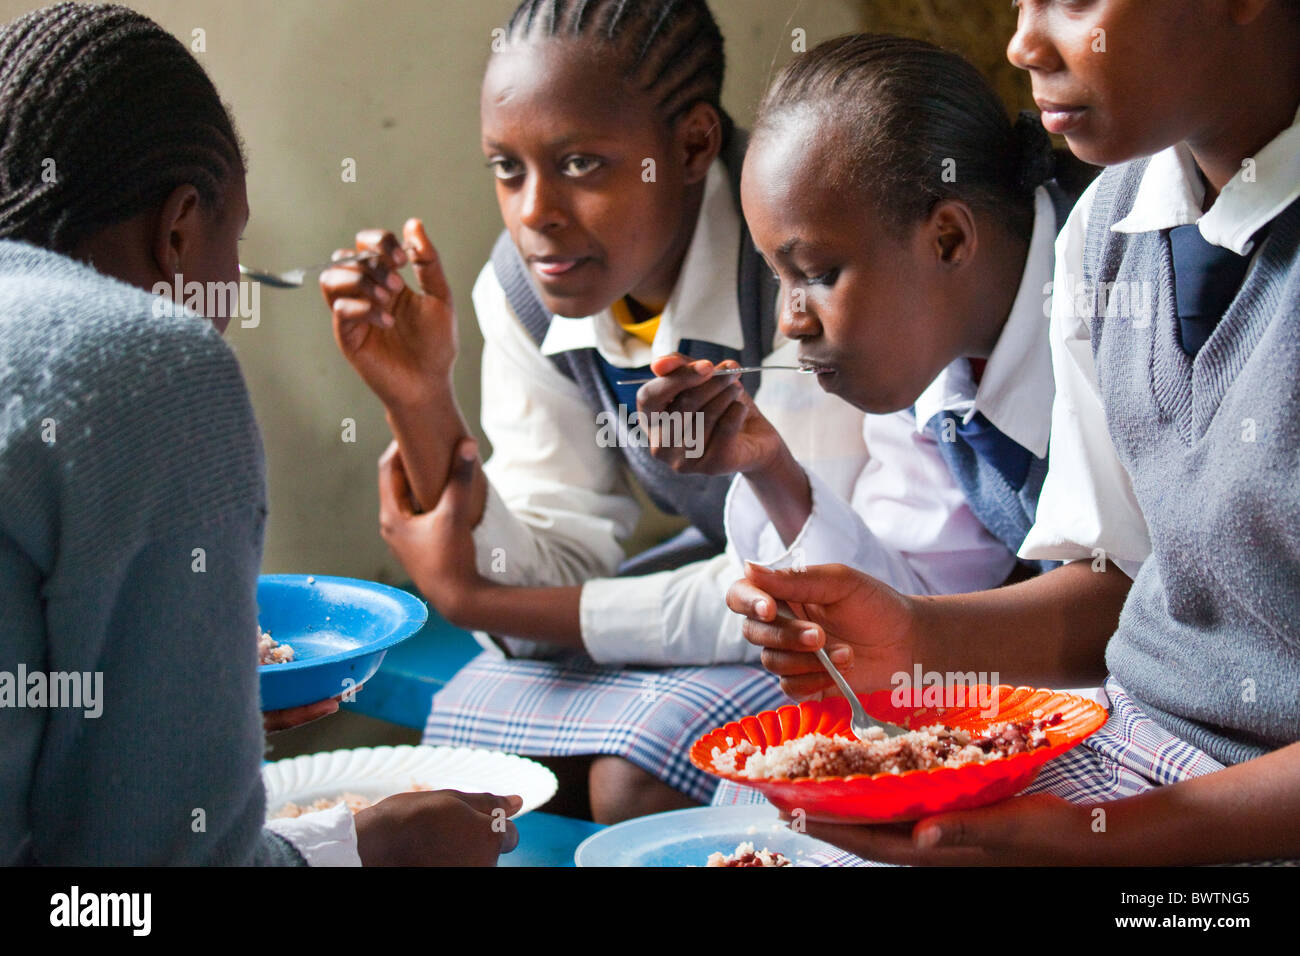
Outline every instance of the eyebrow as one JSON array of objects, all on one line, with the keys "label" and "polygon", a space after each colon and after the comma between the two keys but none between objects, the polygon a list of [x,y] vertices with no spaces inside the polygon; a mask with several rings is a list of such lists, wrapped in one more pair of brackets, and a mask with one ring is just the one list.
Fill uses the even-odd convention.
[{"label": "eyebrow", "polygon": [[809,241],[797,236],[793,236],[788,239],[776,250],[778,254],[785,256],[789,255],[797,249],[801,248],[815,250],[825,248],[825,244],[813,241]]},{"label": "eyebrow", "polygon": [[[551,151],[561,150],[576,142],[582,141],[587,143],[602,144],[609,142],[618,142],[619,138],[606,135],[579,132],[560,137],[546,143],[545,148]],[[487,149],[499,152],[510,151],[510,147],[495,140],[485,139],[483,144]]]}]

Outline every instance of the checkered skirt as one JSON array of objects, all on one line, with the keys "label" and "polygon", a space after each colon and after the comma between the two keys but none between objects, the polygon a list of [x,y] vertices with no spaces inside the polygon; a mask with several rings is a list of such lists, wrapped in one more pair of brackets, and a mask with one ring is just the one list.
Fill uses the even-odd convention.
[{"label": "checkered skirt", "polygon": [[[1107,723],[1076,747],[1045,764],[1025,793],[1051,793],[1074,803],[1085,804],[1114,800],[1223,769],[1223,765],[1202,751],[1163,729],[1144,714],[1113,679],[1106,680],[1105,689],[1112,705]],[[713,797],[713,805],[763,803],[765,798],[755,789],[722,780]],[[843,851],[816,861],[829,865],[878,865]]]},{"label": "checkered skirt", "polygon": [[688,750],[698,737],[730,721],[789,703],[776,677],[759,668],[741,665],[656,668],[612,668],[599,665],[580,652],[549,660],[505,659],[486,651],[467,665],[435,696],[424,734],[426,744],[480,747],[531,756],[612,755],[623,757],[696,801],[708,804],[719,781],[689,762]]}]

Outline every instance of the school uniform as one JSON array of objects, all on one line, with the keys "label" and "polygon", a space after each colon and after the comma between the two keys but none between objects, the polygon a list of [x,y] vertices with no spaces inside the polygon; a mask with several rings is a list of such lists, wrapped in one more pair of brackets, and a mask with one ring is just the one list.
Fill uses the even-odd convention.
[{"label": "school uniform", "polygon": [[[640,513],[628,475],[641,479],[651,466],[629,462],[628,449],[598,446],[595,415],[619,399],[615,384],[620,376],[635,377],[657,355],[687,347],[694,356],[701,347],[715,357],[755,355],[749,364],[795,364],[797,345],[775,334],[770,346],[754,355],[737,289],[745,263],[737,254],[743,227],[728,172],[720,161],[709,172],[699,221],[675,288],[648,344],[610,311],[583,319],[553,319],[538,340],[538,324],[517,314],[496,266],[484,268],[473,294],[483,336],[483,426],[494,448],[485,468],[490,486],[484,517],[474,534],[480,574],[502,583],[533,586],[582,585],[581,624],[585,653],[564,652],[533,642],[479,635],[486,649],[435,696],[424,739],[428,743],[488,747],[532,755],[617,754],[628,759],[695,799],[707,802],[716,780],[691,766],[685,754],[693,740],[719,723],[785,703],[777,680],[761,668],[737,663],[755,659],[723,597],[739,574],[736,556],[723,552],[723,504],[731,478],[702,483],[700,494],[714,497],[705,541],[714,536],[714,556],[649,574],[620,578],[621,547]],[[802,375],[774,373],[763,376],[754,401],[813,475],[835,495],[847,499],[871,457],[864,440],[863,415]],[[926,524],[903,521],[893,546],[904,556],[926,554]],[[1005,563],[1013,558],[975,521],[967,531]],[[958,509],[964,504],[950,493],[943,499]],[[945,472],[937,477],[951,491],[953,480]],[[669,505],[675,491],[660,487]]]},{"label": "school uniform", "polygon": [[1039,517],[1020,554],[1035,559],[1111,561],[1134,580],[1106,655],[1111,715],[1104,726],[1068,753],[1046,765],[1026,792],[1046,792],[1082,805],[1127,797],[1252,759],[1300,740],[1300,490],[1295,480],[1300,451],[1300,328],[1300,118],[1257,153],[1203,214],[1204,186],[1186,144],[1107,171],[1082,197],[1059,241],[1051,336],[1056,387],[1049,472],[1041,495]]},{"label": "school uniform", "polygon": [[[956,359],[923,391],[912,408],[889,415],[864,415],[864,440],[881,457],[865,466],[850,497],[838,495],[809,470],[813,507],[806,524],[786,547],[745,479],[737,476],[728,499],[726,525],[736,556],[774,567],[839,563],[858,569],[910,594],[966,593],[1000,586],[1014,569],[1017,549],[1033,519],[1035,503],[1046,471],[1054,390],[1046,308],[1054,270],[1054,243],[1069,211],[1059,195],[1042,186],[1036,191],[1034,224],[1015,300],[977,383],[969,359]],[[761,803],[764,798],[754,789],[723,781],[714,793],[714,804]],[[917,553],[904,553],[889,545],[905,532],[917,543]],[[978,421],[984,433],[971,442],[966,427]],[[996,444],[987,438],[996,429]]]}]

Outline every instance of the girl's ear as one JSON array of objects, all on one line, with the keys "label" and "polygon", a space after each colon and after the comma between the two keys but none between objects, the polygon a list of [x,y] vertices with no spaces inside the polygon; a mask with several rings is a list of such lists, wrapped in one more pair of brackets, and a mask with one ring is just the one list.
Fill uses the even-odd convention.
[{"label": "girl's ear", "polygon": [[722,143],[722,122],[718,111],[708,103],[700,102],[693,106],[676,121],[675,137],[678,154],[682,158],[684,176],[688,185],[704,181],[710,167],[721,151]]},{"label": "girl's ear", "polygon": [[938,202],[932,209],[923,226],[926,231],[937,262],[940,266],[960,267],[972,260],[977,249],[978,241],[975,219],[968,205],[959,200],[951,199]]},{"label": "girl's ear", "polygon": [[151,241],[151,249],[155,263],[161,274],[170,280],[175,275],[184,273],[184,267],[195,249],[200,246],[200,233],[205,226],[201,219],[200,197],[194,185],[185,184],[175,188],[165,199],[157,215]]}]

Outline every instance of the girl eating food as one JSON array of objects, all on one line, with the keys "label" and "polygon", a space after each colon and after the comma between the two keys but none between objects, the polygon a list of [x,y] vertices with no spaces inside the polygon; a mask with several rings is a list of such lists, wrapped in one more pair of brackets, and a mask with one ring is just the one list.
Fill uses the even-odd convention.
[{"label": "girl eating food", "polygon": [[[819,385],[864,411],[864,444],[906,468],[865,468],[847,501],[799,465],[781,437],[743,393],[720,408],[706,453],[693,461],[669,446],[655,452],[683,470],[739,472],[727,502],[727,531],[739,557],[778,567],[799,563],[848,563],[911,593],[944,593],[1000,584],[1014,571],[1015,558],[1033,519],[1046,465],[1053,387],[1043,298],[1053,272],[1053,243],[1071,202],[1053,179],[1049,139],[1036,121],[1024,115],[1012,125],[992,89],[966,60],[924,42],[894,36],[864,35],[832,39],[790,62],[762,102],[746,161],[742,193],[746,218],[758,248],[782,281],[780,328],[799,348],[799,361],[818,368]],[[669,355],[653,366],[663,376],[640,393],[643,410],[664,411],[708,387],[706,374]],[[929,555],[909,559],[886,546],[896,521],[923,522]],[[982,529],[1001,549],[963,548],[963,523]]]},{"label": "girl eating food", "polygon": [[[737,193],[745,142],[718,104],[724,71],[723,40],[705,2],[695,1],[530,0],[518,8],[488,66],[482,93],[482,139],[506,229],[473,293],[483,339],[483,421],[494,455],[481,472],[451,389],[455,319],[434,250],[418,222],[408,222],[403,239],[373,231],[357,236],[378,261],[333,269],[321,276],[341,349],[385,404],[398,445],[381,462],[381,529],[416,584],[452,623],[494,635],[513,660],[492,646],[435,696],[425,740],[578,758],[559,772],[591,797],[593,815],[605,822],[709,799],[715,782],[688,763],[688,743],[720,721],[785,702],[775,680],[757,667],[715,663],[753,658],[721,599],[738,566],[725,548],[724,505],[731,474],[703,475],[656,459],[646,441],[610,441],[603,424],[638,410],[637,378],[653,378],[652,360],[681,353],[702,376],[719,365],[795,364],[795,347],[774,333],[776,286],[741,221]],[[848,498],[866,466],[889,471],[918,456],[915,473],[934,493],[899,503],[877,550],[890,553],[898,587],[960,589],[1001,584],[1015,558],[975,519],[932,445],[864,446],[862,414],[795,373],[765,372],[755,401],[781,438],[836,497]],[[670,442],[686,460],[708,454],[714,407],[756,390],[754,378],[717,377],[674,404],[672,422],[704,428]],[[621,568],[621,545],[639,514],[633,483],[663,507],[688,517],[693,531]],[[421,291],[407,288],[394,270],[412,263]]]},{"label": "girl eating food", "polygon": [[[1111,719],[1078,748],[1047,765],[1026,795],[989,809],[933,816],[909,830],[811,826],[808,831],[871,859],[910,863],[1189,864],[1300,858],[1300,630],[1300,495],[1295,482],[1300,364],[1300,62],[1300,4],[1279,0],[1108,0],[1065,10],[1049,0],[1022,0],[1009,58],[1030,73],[1044,120],[1082,159],[1110,167],[1079,201],[1059,241],[1050,333],[1056,382],[1050,469],[1023,555],[1069,562],[1035,580],[980,594],[913,599],[844,566],[813,567],[798,575],[754,567],[729,590],[728,605],[746,617],[745,632],[792,695],[805,697],[829,686],[810,650],[827,642],[849,648],[849,681],[859,693],[882,687],[900,670],[1000,670],[1005,681],[1059,686],[1093,678],[1104,654]],[[803,620],[776,621],[778,600],[801,603]],[[1133,308],[1149,288],[1153,315]],[[1097,53],[1098,35],[1124,39]]]}]

